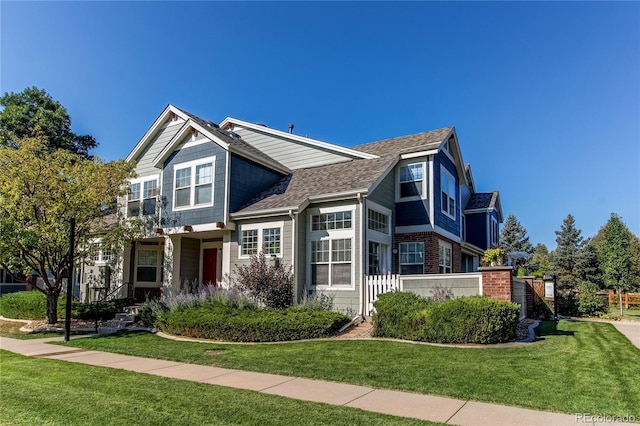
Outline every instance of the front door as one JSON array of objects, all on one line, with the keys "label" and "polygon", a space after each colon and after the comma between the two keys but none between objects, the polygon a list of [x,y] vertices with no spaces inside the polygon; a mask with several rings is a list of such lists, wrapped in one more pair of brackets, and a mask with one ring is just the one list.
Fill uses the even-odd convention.
[{"label": "front door", "polygon": [[205,285],[217,285],[217,256],[218,248],[213,248],[209,249],[203,249],[203,259],[202,282]]}]

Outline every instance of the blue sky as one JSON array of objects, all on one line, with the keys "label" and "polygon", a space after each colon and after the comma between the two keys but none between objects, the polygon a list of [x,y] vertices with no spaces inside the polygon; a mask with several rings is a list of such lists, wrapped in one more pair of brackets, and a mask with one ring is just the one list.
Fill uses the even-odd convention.
[{"label": "blue sky", "polygon": [[107,160],[125,158],[168,102],[216,123],[229,116],[283,130],[292,122],[296,133],[346,146],[455,125],[465,162],[471,163],[478,191],[500,190],[505,215],[513,212],[528,231],[531,241],[555,249],[555,232],[570,212],[585,237],[594,235],[615,211],[635,234],[640,236],[640,2],[242,2],[18,2],[0,1],[0,92],[18,92],[31,85],[44,89],[69,110],[74,132],[94,134],[101,146],[93,153]]}]

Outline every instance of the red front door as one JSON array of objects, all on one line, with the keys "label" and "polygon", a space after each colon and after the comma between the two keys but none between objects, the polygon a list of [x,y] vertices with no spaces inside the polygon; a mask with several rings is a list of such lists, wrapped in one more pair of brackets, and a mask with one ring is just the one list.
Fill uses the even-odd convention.
[{"label": "red front door", "polygon": [[217,253],[218,249],[214,248],[212,249],[204,249],[203,254],[203,260],[202,283],[205,285],[217,285]]}]

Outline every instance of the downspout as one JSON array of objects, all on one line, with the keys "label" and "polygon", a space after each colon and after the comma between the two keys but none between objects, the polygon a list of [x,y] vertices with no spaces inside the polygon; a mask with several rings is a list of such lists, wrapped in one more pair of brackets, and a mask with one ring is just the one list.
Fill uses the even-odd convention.
[{"label": "downspout", "polygon": [[360,205],[360,227],[362,234],[360,240],[360,273],[359,277],[360,283],[359,302],[359,306],[358,317],[364,317],[364,294],[365,290],[364,275],[365,259],[366,253],[364,250],[365,246],[367,225],[365,222],[365,201],[361,193],[357,193],[357,199]]},{"label": "downspout", "polygon": [[[296,242],[296,220],[297,212],[295,215],[292,210],[288,210],[288,214],[291,219],[292,223],[292,242],[291,265],[291,271],[293,275],[295,280],[297,281],[296,270],[295,258]],[[296,290],[294,304],[298,303],[298,295]]]}]

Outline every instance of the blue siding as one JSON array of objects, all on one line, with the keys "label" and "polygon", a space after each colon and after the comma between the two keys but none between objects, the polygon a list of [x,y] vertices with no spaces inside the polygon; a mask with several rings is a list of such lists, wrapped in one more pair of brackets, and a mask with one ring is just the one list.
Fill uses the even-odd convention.
[{"label": "blue siding", "polygon": [[428,200],[417,200],[413,201],[396,203],[396,226],[405,226],[429,224],[428,205]]},{"label": "blue siding", "polygon": [[274,184],[284,176],[265,167],[233,154],[231,155],[230,185],[230,212],[235,212],[263,190]]},{"label": "blue siding", "polygon": [[[434,181],[434,210],[435,225],[452,233],[458,235],[460,234],[460,195],[458,174],[455,165],[447,155],[442,152],[440,152],[434,156],[434,171],[433,175]],[[441,206],[442,202],[441,189],[441,168],[446,169],[455,179],[456,202],[455,213],[455,220],[442,212]]]},{"label": "blue siding", "polygon": [[466,217],[467,226],[466,231],[466,238],[468,242],[482,249],[487,249],[487,240],[488,234],[486,213],[477,213],[473,214],[467,214]]},{"label": "blue siding", "polygon": [[[207,142],[175,151],[164,164],[162,183],[162,226],[170,226],[197,225],[224,221],[225,173],[225,159],[226,151],[214,142]],[[174,165],[209,157],[215,156],[213,194],[214,205],[210,207],[198,208],[173,212]]]}]

